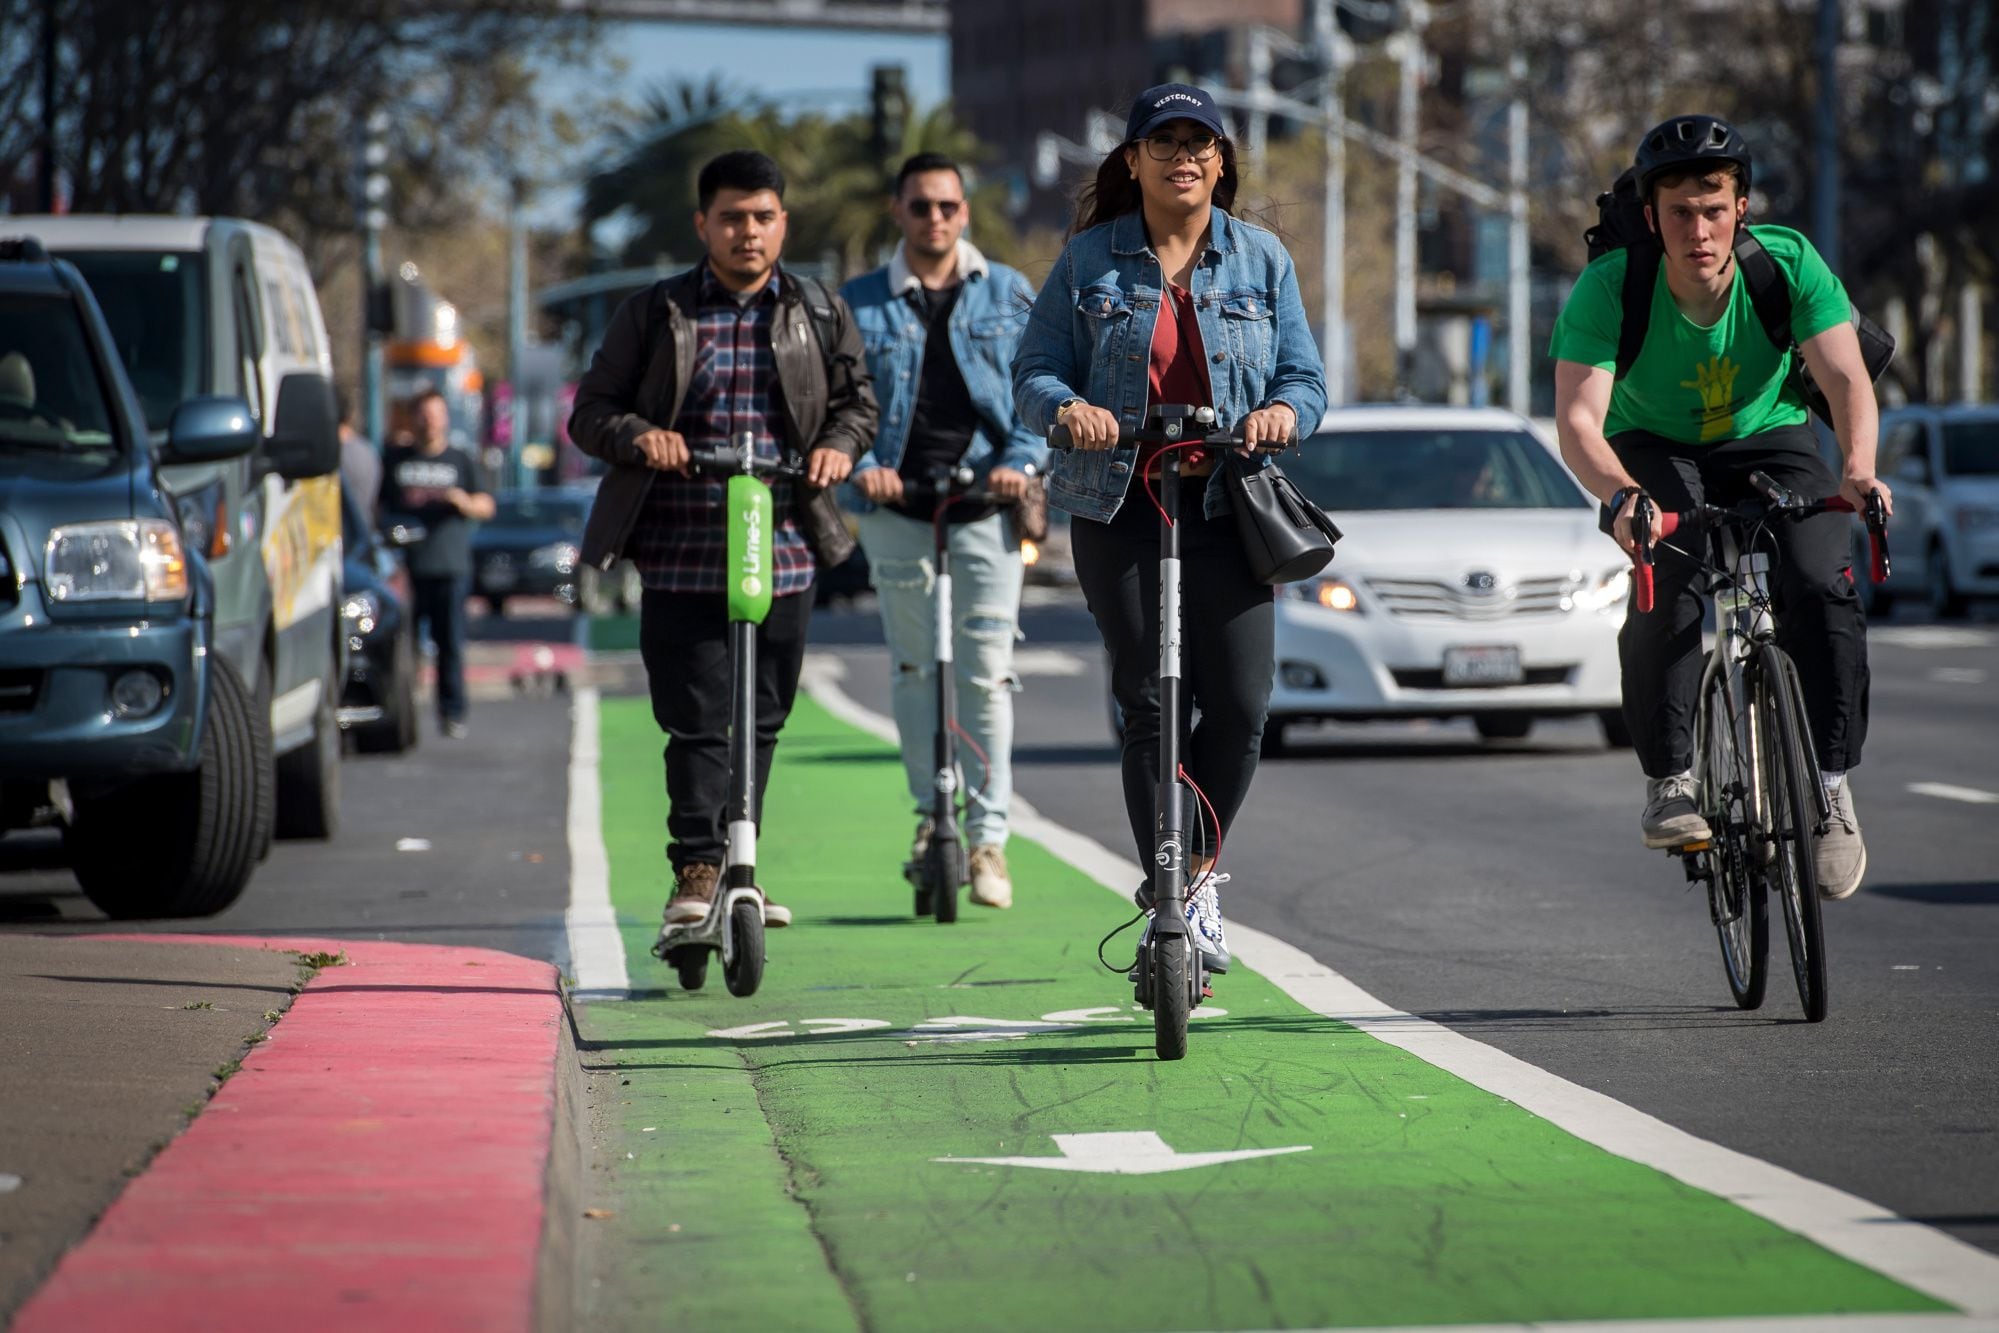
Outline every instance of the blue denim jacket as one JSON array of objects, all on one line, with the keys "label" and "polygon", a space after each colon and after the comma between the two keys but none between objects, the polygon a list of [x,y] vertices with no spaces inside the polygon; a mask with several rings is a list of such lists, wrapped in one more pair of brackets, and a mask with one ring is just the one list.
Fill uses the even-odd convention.
[{"label": "blue denim jacket", "polygon": [[[963,461],[983,478],[993,467],[1045,471],[1049,452],[1044,437],[1027,430],[1015,417],[1009,368],[1035,292],[1015,269],[987,261],[969,242],[960,242],[960,272],[965,275],[964,287],[949,317],[948,338],[980,422]],[[882,415],[873,447],[856,461],[853,476],[875,468],[897,468],[904,454],[921,381],[927,329],[894,279],[909,276],[898,247],[896,262],[852,279],[839,292],[854,311]],[[842,504],[859,513],[874,508],[850,482],[841,489]]]},{"label": "blue denim jacket", "polygon": [[[1162,275],[1138,211],[1078,234],[1069,241],[1036,301],[1013,363],[1014,402],[1022,423],[1045,436],[1061,403],[1075,396],[1115,412],[1128,429],[1142,426],[1148,402],[1150,349],[1160,301]],[[1273,233],[1214,209],[1209,244],[1189,277],[1220,429],[1233,429],[1249,412],[1281,402],[1294,409],[1301,434],[1316,429],[1327,404],[1323,365],[1305,317],[1292,260]],[[1139,451],[1121,445],[1109,451],[1056,452],[1048,476],[1049,503],[1078,516],[1108,521],[1123,503]],[[1205,493],[1204,512],[1212,516],[1228,509],[1218,468]]]}]

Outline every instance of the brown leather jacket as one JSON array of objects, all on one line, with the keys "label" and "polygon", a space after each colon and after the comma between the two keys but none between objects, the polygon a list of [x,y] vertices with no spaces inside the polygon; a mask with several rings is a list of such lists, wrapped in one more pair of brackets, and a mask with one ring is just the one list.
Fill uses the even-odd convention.
[{"label": "brown leather jacket", "polygon": [[[599,486],[585,530],[581,556],[583,563],[607,570],[623,555],[657,471],[646,465],[635,439],[653,428],[671,429],[684,401],[693,371],[700,267],[629,297],[616,311],[589,368],[579,382],[568,430],[579,449],[611,465]],[[786,450],[801,460],[813,449],[831,447],[855,459],[871,447],[879,419],[859,332],[848,305],[829,288],[824,292],[833,310],[837,345],[822,355],[799,281],[780,275],[778,309],[770,325]],[[844,561],[856,546],[833,493],[794,484],[794,518],[823,570]]]}]

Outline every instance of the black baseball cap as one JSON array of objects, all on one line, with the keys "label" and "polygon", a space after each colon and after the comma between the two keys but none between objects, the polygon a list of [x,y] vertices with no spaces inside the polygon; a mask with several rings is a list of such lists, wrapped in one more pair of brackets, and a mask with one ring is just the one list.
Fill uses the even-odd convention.
[{"label": "black baseball cap", "polygon": [[1186,119],[1202,125],[1221,138],[1228,133],[1213,97],[1202,88],[1180,83],[1168,83],[1149,88],[1134,101],[1128,118],[1125,141],[1130,142],[1147,137],[1161,126],[1177,119]]}]

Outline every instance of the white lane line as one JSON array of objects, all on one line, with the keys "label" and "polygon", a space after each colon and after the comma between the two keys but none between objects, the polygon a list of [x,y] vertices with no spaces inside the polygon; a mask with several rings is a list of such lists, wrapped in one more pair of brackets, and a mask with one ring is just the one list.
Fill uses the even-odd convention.
[{"label": "white lane line", "polygon": [[1946,684],[1980,685],[1985,683],[1988,678],[1987,671],[1977,668],[1933,668],[1927,674],[1929,679],[1935,682]]},{"label": "white lane line", "polygon": [[1062,677],[1072,677],[1084,674],[1087,669],[1085,661],[1080,655],[1058,649],[1040,648],[1020,648],[1014,652],[1014,667],[1017,674]]},{"label": "white lane line", "polygon": [[1902,627],[1869,627],[1867,636],[1870,643],[1878,643],[1905,648],[1928,650],[1979,648],[1991,646],[1997,636],[1991,631],[1979,629],[1963,629],[1940,626],[1906,626]]},{"label": "white lane line", "polygon": [[1911,793],[1970,804],[1999,804],[1999,794],[1973,788],[1939,783],[1924,782],[1908,784],[1906,789]]},{"label": "white lane line", "polygon": [[[1439,1024],[1396,1010],[1287,942],[1239,924],[1229,929],[1236,956],[1309,1009],[1348,1024],[1527,1110],[1597,1147],[1729,1201],[1850,1260],[1973,1315],[1999,1317],[1999,1258],[1855,1196],[1698,1137]],[[1009,820],[1015,832],[1036,841],[1127,901],[1141,871],[1093,839],[1047,819],[1016,794]],[[831,658],[808,656],[802,681],[821,707],[870,734],[894,741],[894,723],[853,700],[840,686],[845,664]],[[1818,1328],[1828,1321],[1814,1318],[1770,1328]],[[1665,1328],[1662,1322],[1644,1321],[1647,1329]],[[1937,1327],[1966,1328],[1962,1320]],[[1591,1326],[1566,1323],[1565,1331]]]},{"label": "white lane line", "polygon": [[609,892],[607,854],[602,836],[600,779],[599,694],[595,687],[583,686],[574,691],[567,828],[571,894],[565,918],[574,999],[581,1001],[624,1000],[630,989],[623,942]]}]

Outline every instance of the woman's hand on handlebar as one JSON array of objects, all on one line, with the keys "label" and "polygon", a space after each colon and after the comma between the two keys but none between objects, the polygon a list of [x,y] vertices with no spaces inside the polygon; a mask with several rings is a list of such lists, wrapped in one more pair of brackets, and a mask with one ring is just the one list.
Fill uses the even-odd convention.
[{"label": "woman's hand on handlebar", "polygon": [[877,467],[857,474],[854,478],[855,484],[865,498],[874,504],[893,504],[901,502],[904,496],[904,488],[902,478],[896,469],[888,467]]},{"label": "woman's hand on handlebar", "polygon": [[633,441],[642,454],[646,465],[657,470],[675,472],[688,474],[691,458],[689,448],[683,436],[673,431],[656,428],[644,432]]},{"label": "woman's hand on handlebar", "polygon": [[827,489],[845,480],[852,471],[853,459],[837,448],[823,447],[811,451],[807,459],[806,481],[811,485],[820,489]]},{"label": "woman's hand on handlebar", "polygon": [[[986,487],[996,495],[1009,500],[1018,500],[1026,495],[1030,480],[1026,473],[1012,468],[995,467],[990,471]],[[1071,409],[1071,419],[1078,409]]]},{"label": "woman's hand on handlebar", "polygon": [[1117,415],[1108,410],[1085,403],[1078,403],[1062,415],[1061,423],[1068,431],[1074,448],[1095,451],[1109,450],[1115,446],[1119,438],[1120,426]]},{"label": "woman's hand on handlebar", "polygon": [[1243,442],[1240,452],[1247,456],[1258,447],[1274,450],[1287,447],[1295,434],[1297,423],[1296,413],[1288,404],[1275,403],[1270,406],[1253,411],[1242,420],[1240,431]]},{"label": "woman's hand on handlebar", "polygon": [[1871,491],[1881,495],[1885,512],[1892,517],[1893,510],[1892,493],[1887,483],[1873,476],[1843,477],[1838,494],[1854,506],[1854,513],[1865,514],[1867,499]]}]

